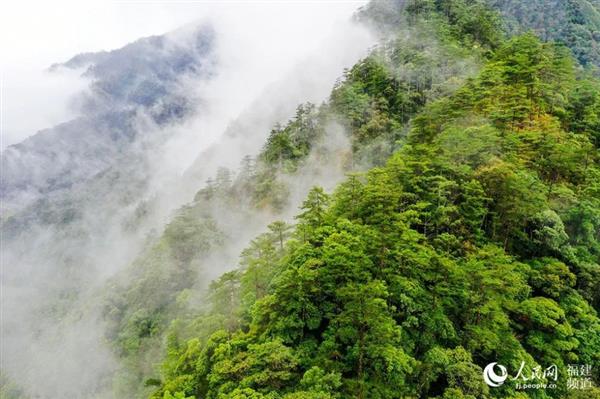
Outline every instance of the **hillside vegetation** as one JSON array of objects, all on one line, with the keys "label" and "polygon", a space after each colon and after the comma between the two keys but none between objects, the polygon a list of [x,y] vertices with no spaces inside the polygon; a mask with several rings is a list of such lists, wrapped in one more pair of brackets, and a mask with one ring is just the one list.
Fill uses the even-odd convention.
[{"label": "hillside vegetation", "polygon": [[[95,291],[80,308],[72,309],[74,301],[66,294],[46,306],[67,325],[81,313],[98,313],[108,328],[100,333],[119,362],[118,371],[96,385],[111,387],[114,398],[217,399],[571,398],[600,398],[600,143],[600,93],[598,40],[600,9],[596,0],[538,1],[510,0],[375,0],[357,12],[356,19],[378,33],[379,44],[340,77],[323,104],[302,103],[288,122],[274,125],[260,153],[244,156],[237,171],[221,167],[197,192],[193,201],[177,210],[163,230],[149,233],[132,263]],[[539,377],[540,382],[557,384],[553,389],[520,389],[510,377],[501,387],[489,387],[482,378],[483,368],[494,361],[506,367],[512,377],[524,363],[526,374],[555,365],[559,376]],[[112,196],[137,205],[121,228],[137,232],[156,203],[139,198],[139,186],[110,184]],[[61,226],[77,216],[77,203],[53,210],[42,199],[34,204],[36,218],[8,218],[4,228],[16,232],[38,217]],[[590,387],[569,390],[567,368],[572,364],[591,366]],[[0,397],[26,397],[8,378],[0,374]],[[84,269],[78,256],[66,256],[67,261]],[[125,163],[143,170],[147,165],[129,161]],[[69,251],[86,249],[70,242]],[[123,171],[106,174],[107,182]]]},{"label": "hillside vegetation", "polygon": [[[170,258],[156,267],[172,266],[158,281],[173,299],[152,309],[150,301],[121,320],[120,346],[138,355],[148,341],[154,349],[166,335],[166,351],[160,374],[145,381],[156,388],[152,398],[320,399],[333,398],[487,398],[599,397],[598,390],[567,390],[567,364],[591,364],[594,384],[600,382],[600,265],[600,82],[579,66],[567,48],[527,33],[505,40],[499,16],[478,1],[409,1],[404,9],[389,2],[373,3],[361,12],[378,26],[394,31],[393,36],[350,70],[334,88],[328,102],[320,106],[304,105],[287,125],[274,128],[258,159],[247,158],[239,174],[222,171],[169,226],[152,251],[163,249]],[[318,148],[332,122],[344,127],[352,146],[341,154],[348,176],[331,194],[317,186],[308,193],[292,225],[276,220],[242,252],[238,268],[212,282],[199,307],[180,306],[195,290],[185,268],[204,258],[212,246],[226,245],[213,230],[220,220],[205,219],[212,201],[227,202],[249,213],[265,211],[274,216],[286,206],[289,178],[298,174],[315,153],[327,161],[334,155]],[[516,371],[524,360],[528,369],[555,364],[560,371],[556,389],[518,390],[511,381],[498,388],[489,388],[482,379],[482,367],[494,361]]]},{"label": "hillside vegetation", "polygon": [[596,0],[531,0],[527,1],[513,0],[487,0],[488,4],[500,11],[505,18],[506,31],[520,33],[531,29],[543,40],[548,41],[553,40],[569,47],[578,61],[585,66],[593,66],[597,69],[600,65],[600,3]]}]

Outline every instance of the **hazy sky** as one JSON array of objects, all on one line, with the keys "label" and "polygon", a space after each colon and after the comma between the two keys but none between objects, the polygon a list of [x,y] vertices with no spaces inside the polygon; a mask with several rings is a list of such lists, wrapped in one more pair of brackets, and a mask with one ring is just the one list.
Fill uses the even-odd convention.
[{"label": "hazy sky", "polygon": [[295,53],[297,48],[307,49],[318,47],[320,37],[329,33],[340,20],[348,19],[354,11],[367,1],[294,1],[290,0],[268,1],[28,1],[8,0],[0,3],[0,29],[2,88],[2,148],[17,142],[39,130],[67,120],[73,116],[67,100],[86,84],[75,76],[50,74],[44,70],[53,63],[67,60],[77,53],[118,48],[140,37],[165,33],[187,23],[208,18],[231,28],[246,32],[255,39],[256,51],[266,48],[275,49],[282,57],[303,56]]}]

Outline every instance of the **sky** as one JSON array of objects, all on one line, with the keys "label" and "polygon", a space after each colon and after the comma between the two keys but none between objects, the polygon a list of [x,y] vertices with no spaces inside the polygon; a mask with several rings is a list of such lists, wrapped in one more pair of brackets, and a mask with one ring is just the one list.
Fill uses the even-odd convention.
[{"label": "sky", "polygon": [[[262,48],[276,49],[282,57],[302,57],[294,52],[300,47],[304,49],[318,48],[320,38],[334,28],[336,23],[349,18],[355,10],[367,1],[360,0],[326,1],[307,0],[303,1],[284,0],[274,1],[78,1],[21,1],[13,0],[0,3],[0,21],[1,125],[0,148],[16,143],[40,130],[68,120],[74,116],[74,108],[69,99],[87,85],[75,72],[50,73],[46,70],[51,64],[67,60],[77,53],[116,49],[141,37],[162,34],[189,23],[212,18],[238,28],[242,27],[257,38],[256,48],[245,49],[260,52]],[[264,15],[272,15],[265,23]]]}]

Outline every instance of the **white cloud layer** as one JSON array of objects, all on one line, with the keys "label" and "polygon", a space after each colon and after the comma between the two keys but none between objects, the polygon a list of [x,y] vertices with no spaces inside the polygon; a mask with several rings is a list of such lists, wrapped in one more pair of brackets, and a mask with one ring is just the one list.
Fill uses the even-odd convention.
[{"label": "white cloud layer", "polygon": [[[229,31],[247,39],[236,50],[240,58],[244,58],[244,53],[251,52],[258,64],[248,64],[249,68],[262,68],[264,73],[278,73],[283,60],[289,63],[291,59],[301,59],[319,46],[321,40],[335,29],[335,24],[346,19],[366,1],[295,1],[289,0],[267,1],[133,1],[7,1],[0,4],[0,33],[2,92],[2,148],[20,141],[38,131],[69,119],[74,114],[68,100],[87,83],[74,74],[53,76],[45,71],[52,63],[65,61],[77,53],[116,49],[141,37],[161,34],[198,20],[211,19],[229,27]],[[273,62],[262,62],[263,57]],[[247,82],[251,90],[253,82]]]}]

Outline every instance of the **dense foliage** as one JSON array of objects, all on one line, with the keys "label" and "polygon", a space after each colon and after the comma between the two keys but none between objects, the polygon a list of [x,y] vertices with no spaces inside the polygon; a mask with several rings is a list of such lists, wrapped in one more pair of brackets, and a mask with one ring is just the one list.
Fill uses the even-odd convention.
[{"label": "dense foliage", "polygon": [[[560,374],[557,390],[517,391],[513,383],[491,389],[482,381],[482,366],[496,361],[515,371],[524,360],[529,368],[554,364],[564,371],[569,363],[593,365],[595,383],[599,383],[600,354],[600,185],[600,82],[579,66],[566,48],[527,33],[506,41],[500,28],[508,23],[479,0],[413,0],[372,2],[357,15],[377,28],[384,39],[370,55],[345,72],[324,104],[302,104],[287,124],[274,126],[257,157],[245,156],[238,171],[220,168],[189,204],[178,211],[162,233],[149,235],[145,248],[124,275],[115,276],[105,295],[103,315],[110,325],[106,337],[122,363],[113,383],[115,397],[292,399],[429,397],[460,398],[511,397],[574,397],[579,392],[566,389],[566,374]],[[348,177],[331,195],[318,187],[309,192],[293,225],[276,219],[285,217],[293,188],[315,163],[329,169],[338,161]],[[343,130],[350,146],[327,145],[334,130]],[[233,270],[213,280],[215,261]],[[576,41],[567,43],[582,63],[582,54]],[[239,243],[250,243],[237,259]],[[263,230],[267,231],[253,238],[244,232]],[[2,392],[17,391],[6,381]],[[498,3],[493,5],[506,11],[509,4]],[[583,397],[598,395],[597,391],[587,390]],[[143,206],[135,215],[143,219]]]},{"label": "dense foliage", "polygon": [[[273,220],[290,206],[290,186],[306,178],[307,171],[314,163],[330,169],[337,161],[344,170],[366,169],[374,165],[382,165],[406,138],[410,119],[431,101],[454,92],[477,68],[479,54],[470,52],[450,41],[439,41],[431,24],[416,19],[400,34],[396,34],[368,57],[347,71],[334,88],[329,101],[318,106],[310,103],[300,105],[295,114],[286,124],[273,127],[258,157],[245,156],[237,172],[222,167],[197,194],[192,203],[178,211],[161,236],[148,237],[146,247],[125,275],[116,276],[106,295],[104,314],[111,327],[107,335],[123,365],[114,382],[116,396],[143,396],[150,388],[144,386],[144,380],[157,375],[154,366],[160,359],[166,335],[172,330],[180,329],[211,332],[225,325],[239,325],[240,310],[224,310],[226,317],[214,309],[228,309],[220,299],[213,310],[206,309],[205,291],[215,262],[233,267],[238,264],[236,242],[251,238],[236,237],[239,224],[251,231],[251,225],[266,226],[265,220]],[[330,137],[331,132],[341,129],[350,132],[350,147],[328,146],[326,142],[339,139]],[[225,275],[226,287],[237,295],[239,272]],[[271,271],[257,269],[256,274],[263,276],[262,286],[265,291],[271,276]],[[242,316],[248,320],[251,294],[242,293],[239,302],[249,306]],[[195,316],[207,313],[211,315],[195,323]],[[264,246],[267,241],[258,239],[252,242]],[[152,385],[158,382],[152,377],[147,382]],[[221,295],[212,293],[211,299]]]},{"label": "dense foliage", "polygon": [[[154,398],[378,398],[431,397],[450,398],[599,396],[597,390],[567,391],[567,364],[591,364],[594,383],[600,382],[600,264],[600,168],[597,81],[578,70],[569,53],[555,44],[541,42],[531,33],[503,42],[495,35],[473,35],[468,44],[479,43],[488,59],[480,72],[457,91],[447,90],[434,94],[432,81],[397,80],[399,68],[387,68],[374,56],[356,65],[333,91],[330,102],[319,111],[302,107],[293,123],[273,131],[262,157],[273,165],[297,165],[319,135],[318,122],[298,135],[297,126],[305,124],[307,113],[335,109],[337,118],[351,133],[354,157],[375,143],[386,143],[385,151],[369,152],[377,166],[364,173],[354,173],[330,195],[317,186],[306,197],[294,227],[276,221],[242,253],[239,269],[226,274],[211,284],[208,297],[210,307],[191,319],[172,323],[161,379],[148,381],[159,386]],[[524,360],[528,369],[555,364],[560,371],[556,389],[518,391],[513,381],[492,389],[482,381],[482,366],[496,361],[515,371]],[[480,3],[436,2],[430,10],[414,2],[411,16],[436,12],[442,43],[456,42],[454,29],[466,29],[453,23],[455,5],[481,7]],[[383,54],[410,54],[410,49],[393,46]]]},{"label": "dense foliage", "polygon": [[599,9],[600,3],[596,0],[530,0],[526,1],[512,0],[485,0],[488,4],[501,11],[505,19],[505,24],[508,31],[521,33],[530,29],[544,40],[553,40],[567,45],[582,65],[600,67],[600,13]]},{"label": "dense foliage", "polygon": [[[274,126],[258,156],[244,156],[238,171],[220,168],[189,204],[176,211],[162,233],[153,232],[128,271],[113,278],[102,294],[102,315],[109,325],[105,336],[121,363],[113,382],[115,397],[175,399],[493,398],[600,398],[599,389],[569,390],[566,371],[569,364],[591,365],[593,386],[600,384],[600,81],[593,66],[600,64],[597,42],[600,19],[597,0],[539,1],[505,0],[392,0],[371,2],[356,15],[379,31],[381,42],[369,55],[344,73],[323,104],[302,103],[288,122]],[[519,390],[513,380],[492,389],[482,379],[483,366],[496,361],[514,373],[525,362],[526,372],[556,364],[560,374],[555,389]],[[294,185],[306,181],[310,167],[333,168],[337,162],[347,177],[331,194],[319,186],[309,191],[294,219],[288,219]],[[19,398],[23,393],[0,374],[0,396]],[[131,219],[132,231],[144,215],[144,202]],[[114,191],[135,197],[136,192],[119,188]],[[348,144],[331,146],[336,139]],[[215,276],[224,266],[229,272]]]}]

